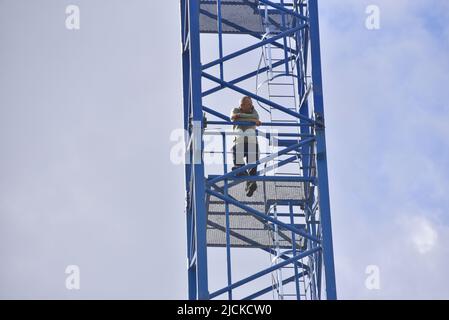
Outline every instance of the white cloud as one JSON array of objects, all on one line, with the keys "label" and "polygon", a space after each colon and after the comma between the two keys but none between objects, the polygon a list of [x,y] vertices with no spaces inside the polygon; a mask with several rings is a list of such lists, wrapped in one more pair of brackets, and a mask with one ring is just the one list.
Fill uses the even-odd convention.
[{"label": "white cloud", "polygon": [[[429,4],[418,1],[376,1],[381,10],[382,28],[378,31],[369,31],[363,26],[364,8],[371,1],[347,0],[342,8],[340,1],[321,2],[324,93],[326,105],[328,132],[329,166],[337,279],[340,298],[366,299],[447,298],[449,294],[446,285],[445,269],[448,262],[448,219],[445,214],[449,209],[447,194],[449,189],[448,154],[449,92],[444,88],[449,81],[449,66],[447,58],[447,49],[426,23],[424,7]],[[367,291],[363,284],[365,267],[371,264],[379,265],[382,289],[378,291]],[[336,23],[334,15],[341,16],[344,23]],[[448,4],[431,1],[442,9]],[[448,11],[438,10],[443,16]],[[424,273],[429,277],[416,277]]]},{"label": "white cloud", "polygon": [[436,229],[430,221],[424,216],[416,216],[412,217],[402,217],[401,220],[404,226],[405,230],[405,236],[407,237],[407,241],[409,241],[420,254],[425,254],[433,250],[437,243],[438,237],[438,233]]}]

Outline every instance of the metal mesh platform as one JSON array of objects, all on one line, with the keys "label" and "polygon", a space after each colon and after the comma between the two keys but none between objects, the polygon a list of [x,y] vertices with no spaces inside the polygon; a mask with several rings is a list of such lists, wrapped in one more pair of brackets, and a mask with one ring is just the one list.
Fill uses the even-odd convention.
[{"label": "metal mesh platform", "polygon": [[[230,34],[249,34],[253,33],[260,34],[265,34],[266,30],[263,24],[264,18],[264,11],[259,8],[259,0],[222,0],[222,32]],[[200,0],[200,32],[205,33],[218,33],[217,21],[218,19],[217,10],[217,1]],[[269,25],[271,33],[275,34],[281,32],[282,20],[282,15],[276,11],[269,11]],[[284,16],[286,26],[291,26],[292,22],[292,16],[286,13]]]},{"label": "metal mesh platform", "polygon": [[[299,182],[289,182],[257,181],[258,188],[251,198],[247,198],[245,190],[245,182],[235,183],[231,181],[228,188],[228,194],[236,200],[260,212],[265,213],[269,211],[269,205],[278,202],[305,200],[304,193],[303,183]],[[273,228],[271,223],[267,224],[264,220],[257,217],[234,205],[229,204],[230,220],[230,241],[231,247],[239,247],[264,248],[273,247],[273,233],[269,231]],[[224,201],[213,196],[209,196],[206,200],[208,216],[207,240],[208,246],[215,247],[222,247],[226,246],[226,230],[225,205]],[[279,243],[281,248],[291,248],[292,244],[291,235],[290,231],[279,229]],[[297,242],[298,248],[302,246],[303,239],[298,237]],[[217,187],[223,188],[224,184],[222,181]]]}]

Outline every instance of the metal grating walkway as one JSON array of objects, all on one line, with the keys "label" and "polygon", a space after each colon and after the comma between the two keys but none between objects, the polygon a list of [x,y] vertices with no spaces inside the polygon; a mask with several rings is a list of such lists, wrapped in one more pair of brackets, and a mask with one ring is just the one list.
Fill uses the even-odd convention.
[{"label": "metal grating walkway", "polygon": [[[303,182],[290,182],[258,181],[258,188],[251,198],[247,197],[245,191],[245,182],[237,182],[230,181],[228,187],[228,195],[237,200],[243,204],[263,213],[268,213],[271,204],[276,203],[299,202],[305,200]],[[264,221],[239,207],[229,204],[230,240],[231,247],[264,248],[269,248],[273,247],[273,242],[271,228],[271,224]],[[213,196],[208,195],[206,200],[208,217],[207,222],[207,242],[209,247],[226,247],[226,229],[225,206],[224,201]],[[291,231],[279,230],[281,248],[291,248],[292,244],[291,235]],[[297,238],[297,246],[302,247],[301,239]],[[222,189],[225,182],[220,182],[216,185]]]},{"label": "metal grating walkway", "polygon": [[[266,29],[263,23],[263,18],[264,12],[259,9],[259,0],[223,0],[221,9],[222,13],[222,32],[233,34],[257,34],[262,35],[266,33]],[[200,0],[200,32],[205,33],[218,33],[217,20],[217,1]],[[269,15],[269,27],[272,34],[280,33],[281,29],[282,15],[277,11],[270,10]],[[284,15],[286,25],[290,25],[292,21],[291,15]]]}]

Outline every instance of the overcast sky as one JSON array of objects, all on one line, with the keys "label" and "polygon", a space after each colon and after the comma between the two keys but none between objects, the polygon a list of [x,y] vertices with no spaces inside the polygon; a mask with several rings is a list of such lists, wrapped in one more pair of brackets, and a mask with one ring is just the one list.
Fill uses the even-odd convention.
[{"label": "overcast sky", "polygon": [[[171,133],[182,126],[182,107],[178,1],[126,0],[0,0],[0,287],[0,298],[187,298],[187,286],[183,167],[170,162]],[[343,299],[449,298],[447,267],[449,260],[449,92],[446,87],[449,82],[449,3],[445,0],[321,0],[320,7],[324,88],[331,198],[338,294]],[[77,4],[81,11],[81,30],[70,31],[65,28],[65,9],[68,4]],[[70,291],[65,288],[65,267],[78,264],[81,271],[81,290]],[[380,7],[381,27],[378,31],[365,29],[366,7],[372,3]],[[370,265],[380,267],[381,290],[367,290],[365,268]],[[206,102],[227,113],[239,97],[231,94],[225,98],[218,96]],[[203,63],[214,57],[211,39],[204,39]],[[225,50],[241,46],[242,40],[235,38]],[[243,268],[235,278],[244,277],[250,271]],[[225,276],[212,278],[210,283],[218,284]],[[248,67],[255,67],[254,60],[248,58]]]}]

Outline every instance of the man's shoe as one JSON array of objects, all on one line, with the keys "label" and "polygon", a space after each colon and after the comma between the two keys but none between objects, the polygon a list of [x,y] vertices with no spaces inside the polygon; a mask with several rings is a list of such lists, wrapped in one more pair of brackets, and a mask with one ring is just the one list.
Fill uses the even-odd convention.
[{"label": "man's shoe", "polygon": [[[238,177],[247,176],[248,174],[246,170],[241,172],[237,174],[236,173],[236,177]],[[235,167],[232,167],[232,171],[236,170],[242,167],[240,166],[241,167],[237,166],[233,166]]]},{"label": "man's shoe", "polygon": [[247,185],[247,194],[246,192],[247,197],[252,197],[253,193],[257,190],[257,184],[258,183],[254,182],[249,185]]}]

